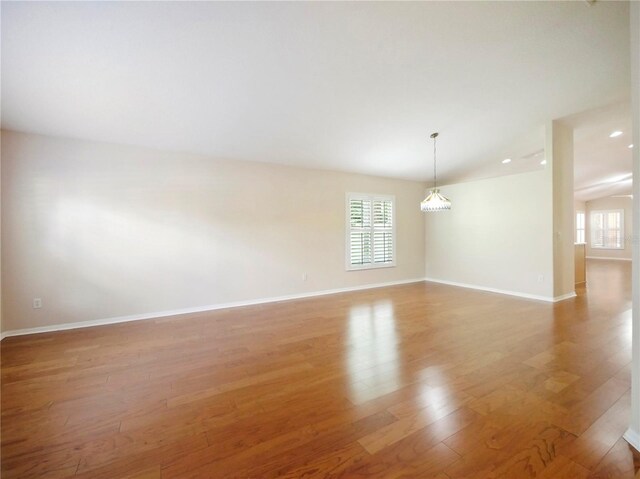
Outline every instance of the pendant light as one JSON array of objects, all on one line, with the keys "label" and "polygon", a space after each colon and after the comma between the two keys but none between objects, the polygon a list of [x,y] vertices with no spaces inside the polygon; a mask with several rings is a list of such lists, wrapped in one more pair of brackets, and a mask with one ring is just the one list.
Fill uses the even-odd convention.
[{"label": "pendant light", "polygon": [[436,132],[429,136],[433,139],[434,151],[434,183],[433,188],[425,199],[420,203],[421,211],[425,212],[429,212],[447,210],[451,209],[451,201],[439,193],[439,189],[437,188],[436,167],[436,138],[440,135]]}]

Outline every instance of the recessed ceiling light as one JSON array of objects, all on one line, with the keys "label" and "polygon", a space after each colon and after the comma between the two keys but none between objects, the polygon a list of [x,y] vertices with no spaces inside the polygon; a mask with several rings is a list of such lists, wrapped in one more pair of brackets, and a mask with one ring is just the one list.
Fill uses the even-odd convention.
[{"label": "recessed ceiling light", "polygon": [[547,164],[547,160],[545,159],[540,162],[541,165],[545,165]]},{"label": "recessed ceiling light", "polygon": [[507,164],[511,162],[512,160],[509,158],[502,160],[503,165],[504,164]]},{"label": "recessed ceiling light", "polygon": [[610,138],[614,138],[619,136],[623,134],[623,132],[621,131],[613,131],[609,136]]},{"label": "recessed ceiling light", "polygon": [[634,144],[630,144],[629,143],[628,148],[630,148],[630,149],[634,147]]}]

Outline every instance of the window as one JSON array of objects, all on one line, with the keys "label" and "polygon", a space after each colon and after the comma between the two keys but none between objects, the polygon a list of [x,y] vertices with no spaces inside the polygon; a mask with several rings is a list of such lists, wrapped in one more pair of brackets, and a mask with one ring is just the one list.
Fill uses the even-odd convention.
[{"label": "window", "polygon": [[591,240],[591,248],[617,249],[624,249],[624,243],[623,210],[611,210],[607,211],[593,211],[590,218]]},{"label": "window", "polygon": [[585,236],[585,213],[581,211],[576,213],[576,234],[575,243],[586,243]]},{"label": "window", "polygon": [[349,193],[347,197],[347,228],[346,249],[347,253],[346,264],[347,270],[353,270],[395,266],[395,223],[394,218],[395,198],[391,196],[365,195]]}]

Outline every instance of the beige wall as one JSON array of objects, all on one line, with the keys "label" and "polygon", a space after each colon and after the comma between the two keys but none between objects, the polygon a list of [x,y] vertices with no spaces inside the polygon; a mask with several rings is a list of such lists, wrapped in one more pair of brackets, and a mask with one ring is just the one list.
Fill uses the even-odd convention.
[{"label": "beige wall", "polygon": [[573,129],[559,121],[553,120],[546,125],[545,146],[545,158],[549,167],[545,168],[549,179],[553,186],[553,213],[554,283],[554,297],[560,297],[575,294],[575,238],[574,199],[573,194],[574,184],[573,161]]},{"label": "beige wall", "polygon": [[426,276],[431,279],[507,291],[550,299],[553,295],[553,270],[551,185],[546,170],[501,177],[441,187],[441,192],[452,201],[452,210],[426,214]]},{"label": "beige wall", "polygon": [[434,280],[552,300],[564,299],[575,294],[574,244],[575,234],[575,223],[573,191],[573,130],[557,120],[546,124],[545,137],[545,152],[546,166],[538,171],[442,187],[443,195],[451,197],[452,211],[426,216],[426,277]]},{"label": "beige wall", "polygon": [[[325,171],[292,168],[259,163],[222,161],[199,156],[109,144],[2,132],[2,258],[4,331],[180,309],[425,277],[424,218],[418,207],[424,193],[423,183]],[[397,267],[352,272],[345,271],[345,192],[357,192],[396,195],[397,222]],[[32,309],[32,298],[43,299],[43,309]]]},{"label": "beige wall", "polygon": [[[627,259],[631,260],[632,256],[632,241],[631,241],[633,229],[632,198],[609,197],[586,201],[586,232],[587,246],[586,253],[587,257]],[[598,210],[615,210],[617,209],[624,210],[624,237],[625,235],[624,249],[619,250],[615,249],[607,249],[591,248],[590,212]]]}]

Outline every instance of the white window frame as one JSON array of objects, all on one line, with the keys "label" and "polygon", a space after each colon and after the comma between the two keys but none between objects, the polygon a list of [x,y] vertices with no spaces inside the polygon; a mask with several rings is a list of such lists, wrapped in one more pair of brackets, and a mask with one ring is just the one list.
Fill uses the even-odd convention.
[{"label": "white window frame", "polygon": [[[576,215],[575,220],[576,224],[575,233],[575,243],[582,244],[586,243],[586,215],[585,211],[576,211]],[[583,224],[581,229],[579,226],[579,222],[578,220],[580,214],[583,218]],[[580,236],[582,236],[582,241],[580,241]],[[582,232],[582,235],[578,234]]]},{"label": "white window frame", "polygon": [[[396,224],[397,220],[396,215],[396,201],[394,195],[369,194],[348,192],[345,196],[345,263],[347,271],[356,271],[372,269],[387,268],[396,266],[396,250],[397,243]],[[351,265],[350,249],[351,247],[350,236],[351,232],[350,209],[350,199],[358,199],[367,200],[372,202],[376,200],[385,201],[391,201],[392,207],[392,261],[390,262],[376,264],[373,261],[376,252],[372,252],[372,262],[360,265]],[[372,217],[371,226],[371,240],[373,246],[373,238],[374,226]],[[373,203],[370,210],[373,216]]]},{"label": "white window frame", "polygon": [[[613,209],[611,210],[595,210],[590,212],[589,222],[590,236],[590,246],[594,249],[617,250],[621,250],[625,249],[625,240],[624,217],[624,209]],[[605,240],[605,244],[601,246],[595,245],[594,236],[595,229],[593,226],[593,215],[600,214],[606,215],[610,213],[618,213],[620,216],[620,229],[621,245],[620,247],[614,246],[608,246],[606,243],[608,229],[606,225],[606,221],[603,222],[603,239]]]}]

